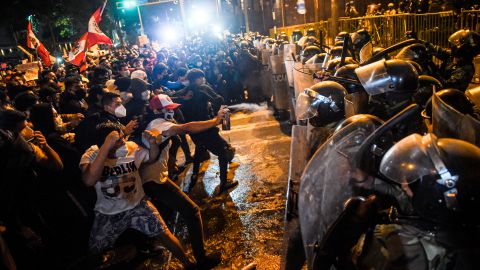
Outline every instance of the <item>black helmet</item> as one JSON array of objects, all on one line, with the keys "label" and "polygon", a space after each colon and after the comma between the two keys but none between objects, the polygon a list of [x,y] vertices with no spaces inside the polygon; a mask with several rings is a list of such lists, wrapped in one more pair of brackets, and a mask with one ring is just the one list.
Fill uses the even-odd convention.
[{"label": "black helmet", "polygon": [[316,30],[313,28],[309,28],[306,33],[307,36],[316,36]]},{"label": "black helmet", "polygon": [[264,44],[268,46],[270,46],[276,43],[276,40],[272,38],[268,38],[270,37],[266,38],[261,42]]},{"label": "black helmet", "polygon": [[343,47],[344,46],[344,42],[342,41],[337,41],[334,43],[334,47]]},{"label": "black helmet", "polygon": [[340,120],[344,117],[344,98],[347,94],[346,89],[338,83],[331,81],[323,81],[312,86],[312,87],[305,89],[304,93],[301,93],[297,99],[296,112],[299,119],[310,119],[311,124],[318,127],[327,125]]},{"label": "black helmet", "polygon": [[322,64],[324,62],[325,58],[328,55],[325,53],[319,53],[310,58],[306,63],[307,64]]},{"label": "black helmet", "polygon": [[[355,72],[355,69],[358,68],[358,64],[347,64],[337,69],[334,75],[335,77],[339,77],[354,80],[358,82],[358,78]],[[360,85],[351,83],[344,83],[346,84],[342,84],[348,91],[350,93],[359,92],[357,91],[361,91],[364,89]]]},{"label": "black helmet", "polygon": [[330,55],[334,58],[337,57],[341,57],[343,49],[343,47],[341,46],[337,46],[333,47],[330,51]]},{"label": "black helmet", "polygon": [[459,30],[450,36],[448,40],[452,51],[452,55],[459,58],[473,59],[480,51],[480,35],[474,31],[466,30]]},{"label": "black helmet", "polygon": [[288,42],[289,40],[288,35],[283,32],[282,32],[279,37],[279,40],[282,40]]},{"label": "black helmet", "polygon": [[437,139],[436,135],[430,134],[423,136],[417,134],[413,134],[396,143],[385,155],[382,159],[380,167],[380,172],[389,179],[403,185],[408,184],[412,194],[412,204],[417,214],[428,221],[441,225],[452,226],[480,226],[480,219],[477,214],[480,204],[480,170],[476,169],[480,163],[480,148],[465,141],[447,138]]},{"label": "black helmet", "polygon": [[[341,58],[336,58],[329,61],[328,61],[327,65],[326,70],[334,74],[339,67],[339,66],[341,62]],[[353,64],[357,64],[357,62],[351,57],[346,57],[345,60],[345,65]]]},{"label": "black helmet", "polygon": [[355,70],[360,82],[369,95],[376,95],[389,92],[413,92],[417,90],[418,86],[418,74],[413,65],[404,60],[381,60],[376,62],[363,66]]},{"label": "black helmet", "polygon": [[456,89],[445,89],[436,93],[437,97],[438,97],[448,105],[452,107],[458,111],[464,114],[473,114],[474,112],[474,104],[472,104],[468,98],[467,98],[463,92]]},{"label": "black helmet", "polygon": [[395,57],[395,59],[406,60],[413,61],[417,63],[421,66],[423,70],[427,70],[428,68],[428,55],[426,46],[422,44],[413,44],[403,48]]},{"label": "black helmet", "polygon": [[315,46],[307,46],[301,53],[301,61],[304,65],[304,63],[315,55],[321,53],[321,49],[319,47]]},{"label": "black helmet", "polygon": [[425,113],[421,113],[428,117],[431,117],[431,101],[430,99],[434,91],[438,91],[443,88],[441,82],[437,79],[433,77],[426,75],[419,75],[419,86],[417,92],[414,94],[413,99],[415,103],[424,107],[425,107]]},{"label": "black helmet", "polygon": [[339,33],[338,34],[335,38],[335,42],[340,41],[344,41],[345,39],[349,34],[347,32],[343,31]]},{"label": "black helmet", "polygon": [[306,39],[304,47],[313,46],[317,46],[319,44],[319,40],[316,37],[312,36],[308,36]]},{"label": "black helmet", "polygon": [[374,123],[378,126],[383,125],[384,121],[377,117],[373,115],[367,114],[358,114],[347,118],[339,123],[335,128],[335,133],[339,131],[350,124],[359,122],[360,121],[364,122],[368,121],[372,121]]},{"label": "black helmet", "polygon": [[355,51],[359,52],[367,43],[371,41],[371,39],[370,35],[366,29],[361,29],[355,32],[351,35],[352,39],[352,44]]},{"label": "black helmet", "polygon": [[293,31],[292,34],[292,38],[293,42],[298,42],[300,39],[301,38],[303,37],[302,31],[297,29]]}]

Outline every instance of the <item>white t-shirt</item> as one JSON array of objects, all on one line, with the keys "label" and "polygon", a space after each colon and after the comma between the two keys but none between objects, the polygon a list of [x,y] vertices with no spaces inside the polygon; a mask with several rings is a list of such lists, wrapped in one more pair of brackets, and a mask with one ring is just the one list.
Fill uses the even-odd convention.
[{"label": "white t-shirt", "polygon": [[160,154],[158,160],[153,163],[146,165],[141,167],[140,172],[141,178],[143,183],[146,183],[152,181],[156,182],[160,184],[165,183],[168,179],[168,166],[169,150],[171,145],[170,141],[164,148]]},{"label": "white t-shirt", "polygon": [[[170,141],[162,150],[159,157],[157,161],[141,168],[140,173],[143,183],[154,181],[161,184],[166,182],[168,178],[168,166],[169,150],[171,145]],[[162,118],[159,118],[152,121],[147,125],[146,130],[150,131],[154,130],[162,132],[168,130],[175,124]],[[157,139],[157,143],[162,143],[168,139],[168,137],[162,136],[161,138],[161,142]],[[150,147],[148,143],[142,136],[142,141],[146,147]]]},{"label": "white t-shirt", "polygon": [[[100,180],[95,184],[95,188],[97,196],[97,200],[95,206],[95,210],[103,214],[110,215],[117,214],[132,209],[137,206],[144,196],[144,192],[139,172],[140,165],[149,160],[149,152],[145,149],[133,142],[127,141],[126,146],[128,150],[128,154],[124,157],[111,159],[107,158],[105,162],[103,172]],[[83,155],[80,162],[80,166],[92,163],[98,155],[99,150],[98,146],[94,145],[87,149]]]}]

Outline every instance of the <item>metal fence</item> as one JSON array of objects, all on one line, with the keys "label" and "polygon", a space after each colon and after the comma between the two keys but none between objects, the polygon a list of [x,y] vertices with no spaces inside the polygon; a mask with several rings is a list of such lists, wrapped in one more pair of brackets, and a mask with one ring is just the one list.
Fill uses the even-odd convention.
[{"label": "metal fence", "polygon": [[[408,31],[413,31],[417,33],[418,38],[441,46],[448,46],[448,37],[454,32],[460,29],[468,29],[480,31],[480,11],[464,11],[460,14],[456,14],[452,11],[444,12],[420,14],[404,14],[373,16],[369,16],[354,18],[341,18],[339,19],[337,32],[344,31],[349,32],[353,32],[363,28],[367,29],[371,35],[375,46],[383,47],[387,47],[405,39],[405,33]],[[285,32],[290,36],[293,31],[298,29],[306,32],[307,29],[313,28],[317,31],[317,35],[323,37],[327,44],[332,44],[333,40],[333,35],[331,32],[331,20],[271,29],[270,33],[272,37],[275,33]]]}]

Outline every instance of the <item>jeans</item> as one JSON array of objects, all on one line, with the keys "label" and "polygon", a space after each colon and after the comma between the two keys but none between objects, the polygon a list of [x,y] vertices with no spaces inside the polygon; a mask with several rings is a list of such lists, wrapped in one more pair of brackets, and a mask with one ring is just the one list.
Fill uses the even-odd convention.
[{"label": "jeans", "polygon": [[184,219],[187,225],[189,237],[192,247],[194,256],[198,261],[202,261],[205,257],[204,239],[203,224],[200,209],[197,204],[190,199],[174,182],[169,179],[164,183],[150,182],[145,183],[143,186],[146,193],[157,208],[161,206],[167,206],[170,210],[179,211],[180,217]]}]

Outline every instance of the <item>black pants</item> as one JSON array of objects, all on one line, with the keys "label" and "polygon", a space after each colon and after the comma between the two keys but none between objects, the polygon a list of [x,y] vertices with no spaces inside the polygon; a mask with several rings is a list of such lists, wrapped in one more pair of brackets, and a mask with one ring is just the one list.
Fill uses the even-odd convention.
[{"label": "black pants", "polygon": [[177,153],[179,148],[181,147],[186,159],[190,158],[191,154],[187,139],[185,134],[180,135],[171,137],[172,144],[169,150],[169,156],[168,165],[169,171],[176,169]]},{"label": "black pants", "polygon": [[203,224],[200,209],[197,204],[190,199],[173,181],[167,180],[166,182],[161,184],[154,182],[146,182],[143,186],[146,193],[157,208],[164,206],[174,211],[178,211],[180,213],[180,217],[185,221],[187,225],[189,238],[191,243],[194,255],[197,261],[202,261],[205,257],[204,239]]},{"label": "black pants", "polygon": [[218,128],[213,128],[204,132],[196,134],[191,134],[191,137],[196,146],[195,151],[194,157],[193,170],[192,174],[198,175],[200,164],[204,156],[208,154],[207,150],[212,153],[218,157],[220,170],[220,177],[221,183],[226,183],[227,181],[228,164],[231,162],[234,156],[234,151],[230,145],[226,142],[224,138],[220,136]]}]

